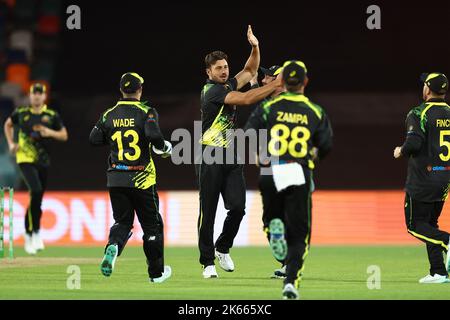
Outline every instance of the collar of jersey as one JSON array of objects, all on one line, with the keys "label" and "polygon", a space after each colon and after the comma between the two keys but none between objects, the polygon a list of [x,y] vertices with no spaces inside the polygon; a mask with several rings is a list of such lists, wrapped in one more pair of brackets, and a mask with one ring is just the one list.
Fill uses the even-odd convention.
[{"label": "collar of jersey", "polygon": [[30,112],[33,114],[37,114],[37,115],[41,114],[47,110],[47,106],[45,103],[39,112],[35,112],[32,107],[31,105],[30,108]]},{"label": "collar of jersey", "polygon": [[[303,93],[289,92],[283,92],[279,95],[290,96],[304,96],[304,94]],[[306,96],[305,97],[306,99]]]},{"label": "collar of jersey", "polygon": [[119,100],[122,101],[129,101],[137,102],[141,101],[135,98],[123,98]]},{"label": "collar of jersey", "polygon": [[207,79],[206,83],[209,84],[219,84],[226,85],[224,84],[228,83],[229,79],[224,83],[222,83],[216,82],[210,79]]},{"label": "collar of jersey", "polygon": [[126,105],[135,105],[141,103],[139,100],[135,99],[124,99],[119,101],[118,101],[117,105],[125,104]]},{"label": "collar of jersey", "polygon": [[442,102],[446,103],[446,100],[441,98],[432,98],[428,100],[424,103],[438,103]]}]

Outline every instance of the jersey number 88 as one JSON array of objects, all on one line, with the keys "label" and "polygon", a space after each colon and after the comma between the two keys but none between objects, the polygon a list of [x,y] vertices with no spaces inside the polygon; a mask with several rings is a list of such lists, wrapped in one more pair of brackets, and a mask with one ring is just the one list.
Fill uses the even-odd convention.
[{"label": "jersey number 88", "polygon": [[[308,152],[308,145],[307,143],[311,136],[311,134],[308,128],[300,126],[297,126],[291,130],[287,125],[283,124],[275,124],[270,131],[270,135],[271,139],[268,146],[268,150],[271,155],[280,157],[284,155],[288,152],[292,157],[297,158],[302,158],[306,156]],[[297,145],[300,145],[300,151],[297,151]]]}]

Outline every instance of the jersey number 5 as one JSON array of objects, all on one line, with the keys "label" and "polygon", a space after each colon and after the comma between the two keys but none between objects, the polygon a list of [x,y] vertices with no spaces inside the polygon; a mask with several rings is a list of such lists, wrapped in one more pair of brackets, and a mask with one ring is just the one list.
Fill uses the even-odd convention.
[{"label": "jersey number 5", "polygon": [[441,131],[440,132],[440,147],[441,147],[445,146],[447,149],[447,155],[444,155],[444,153],[439,154],[440,159],[443,161],[449,161],[450,159],[450,142],[445,140],[445,136],[450,136],[450,130],[443,130]]},{"label": "jersey number 5", "polygon": [[127,138],[127,137],[131,136],[132,138],[131,142],[129,142],[129,148],[131,148],[135,151],[133,155],[127,152],[125,154],[124,152],[122,134],[121,130],[116,132],[111,136],[112,141],[117,141],[118,151],[118,159],[119,161],[123,161],[125,155],[126,160],[133,161],[138,160],[141,154],[141,150],[138,145],[137,145],[139,141],[139,137],[138,133],[134,130],[127,130],[123,135],[123,137]]},{"label": "jersey number 5", "polygon": [[[302,158],[306,156],[308,151],[308,147],[307,143],[311,136],[311,134],[308,128],[299,126],[295,127],[292,131],[284,124],[277,124],[273,126],[270,132],[271,139],[268,146],[268,150],[270,154],[278,157],[282,156],[288,152],[292,157],[297,158]],[[300,147],[300,151],[296,151],[296,147],[299,143]],[[277,145],[279,146],[277,149]]]}]

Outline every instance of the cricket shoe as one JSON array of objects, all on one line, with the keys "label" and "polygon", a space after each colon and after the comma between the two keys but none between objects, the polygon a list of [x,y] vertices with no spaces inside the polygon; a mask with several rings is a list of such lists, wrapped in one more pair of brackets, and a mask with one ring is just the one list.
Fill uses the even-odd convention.
[{"label": "cricket shoe", "polygon": [[286,259],[288,249],[287,244],[285,237],[285,231],[284,224],[281,220],[277,218],[278,219],[273,219],[270,223],[269,227],[270,239],[270,246],[273,255],[277,260],[282,261]]},{"label": "cricket shoe", "polygon": [[273,274],[271,275],[271,279],[285,279],[286,277],[286,266],[283,266],[282,268],[274,270]]},{"label": "cricket shoe", "polygon": [[32,241],[33,247],[34,247],[36,251],[41,251],[45,249],[45,246],[43,241],[41,237],[39,232],[34,232],[31,237],[32,237]]},{"label": "cricket shoe", "polygon": [[203,274],[203,278],[205,279],[214,278],[218,278],[218,273],[217,275],[216,269],[214,265],[212,265],[204,267]]},{"label": "cricket shoe", "polygon": [[218,260],[219,261],[219,265],[224,271],[229,272],[233,272],[235,268],[233,260],[231,258],[230,254],[220,253],[220,252],[216,250],[215,252],[215,256]]},{"label": "cricket shoe", "polygon": [[450,272],[450,240],[449,238],[448,248],[449,250],[447,251],[446,260],[446,269],[449,274]]},{"label": "cricket shoe", "polygon": [[170,278],[172,274],[172,270],[170,266],[164,266],[164,270],[161,276],[162,277],[154,278],[150,278],[150,282],[153,283],[161,283],[165,281]]},{"label": "cricket shoe", "polygon": [[419,283],[424,284],[435,284],[450,283],[450,279],[447,276],[436,274],[432,276],[430,275],[428,275],[423,278],[419,280]]},{"label": "cricket shoe", "polygon": [[118,246],[116,245],[109,245],[106,250],[105,254],[101,263],[101,271],[104,276],[107,277],[111,276],[112,272],[113,272],[115,263],[118,255]]},{"label": "cricket shoe", "polygon": [[32,236],[28,234],[25,234],[24,237],[25,242],[24,243],[24,249],[26,253],[31,255],[35,255],[37,252],[34,246],[33,245]]},{"label": "cricket shoe", "polygon": [[284,300],[298,300],[299,298],[299,293],[297,289],[295,288],[293,284],[287,283],[284,287],[282,294]]}]

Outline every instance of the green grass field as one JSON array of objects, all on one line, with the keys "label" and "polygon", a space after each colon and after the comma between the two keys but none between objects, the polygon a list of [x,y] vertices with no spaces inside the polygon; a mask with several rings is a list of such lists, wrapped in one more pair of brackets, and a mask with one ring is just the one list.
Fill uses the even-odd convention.
[{"label": "green grass field", "polygon": [[[264,300],[280,299],[281,293],[282,281],[268,278],[273,270],[278,267],[267,248],[258,247],[233,249],[232,253],[236,266],[236,271],[232,273],[219,272],[220,278],[204,280],[201,276],[201,268],[197,262],[198,254],[196,248],[166,248],[166,263],[173,267],[173,277],[167,282],[159,285],[148,283],[144,256],[140,247],[128,247],[117,262],[115,271],[109,279],[100,274],[99,265],[102,255],[102,248],[51,247],[35,257],[26,257],[21,249],[17,250],[17,257],[13,262],[3,259],[0,263],[0,299],[206,299],[249,299]],[[301,299],[450,299],[450,284],[432,285],[421,285],[417,282],[419,278],[427,274],[428,269],[425,248],[421,246],[387,247],[313,247],[308,257],[304,279],[301,285]],[[381,268],[381,290],[371,290],[367,289],[367,267],[375,264]],[[81,272],[81,290],[69,290],[66,285],[69,275],[67,269],[69,265],[79,265]]]}]

